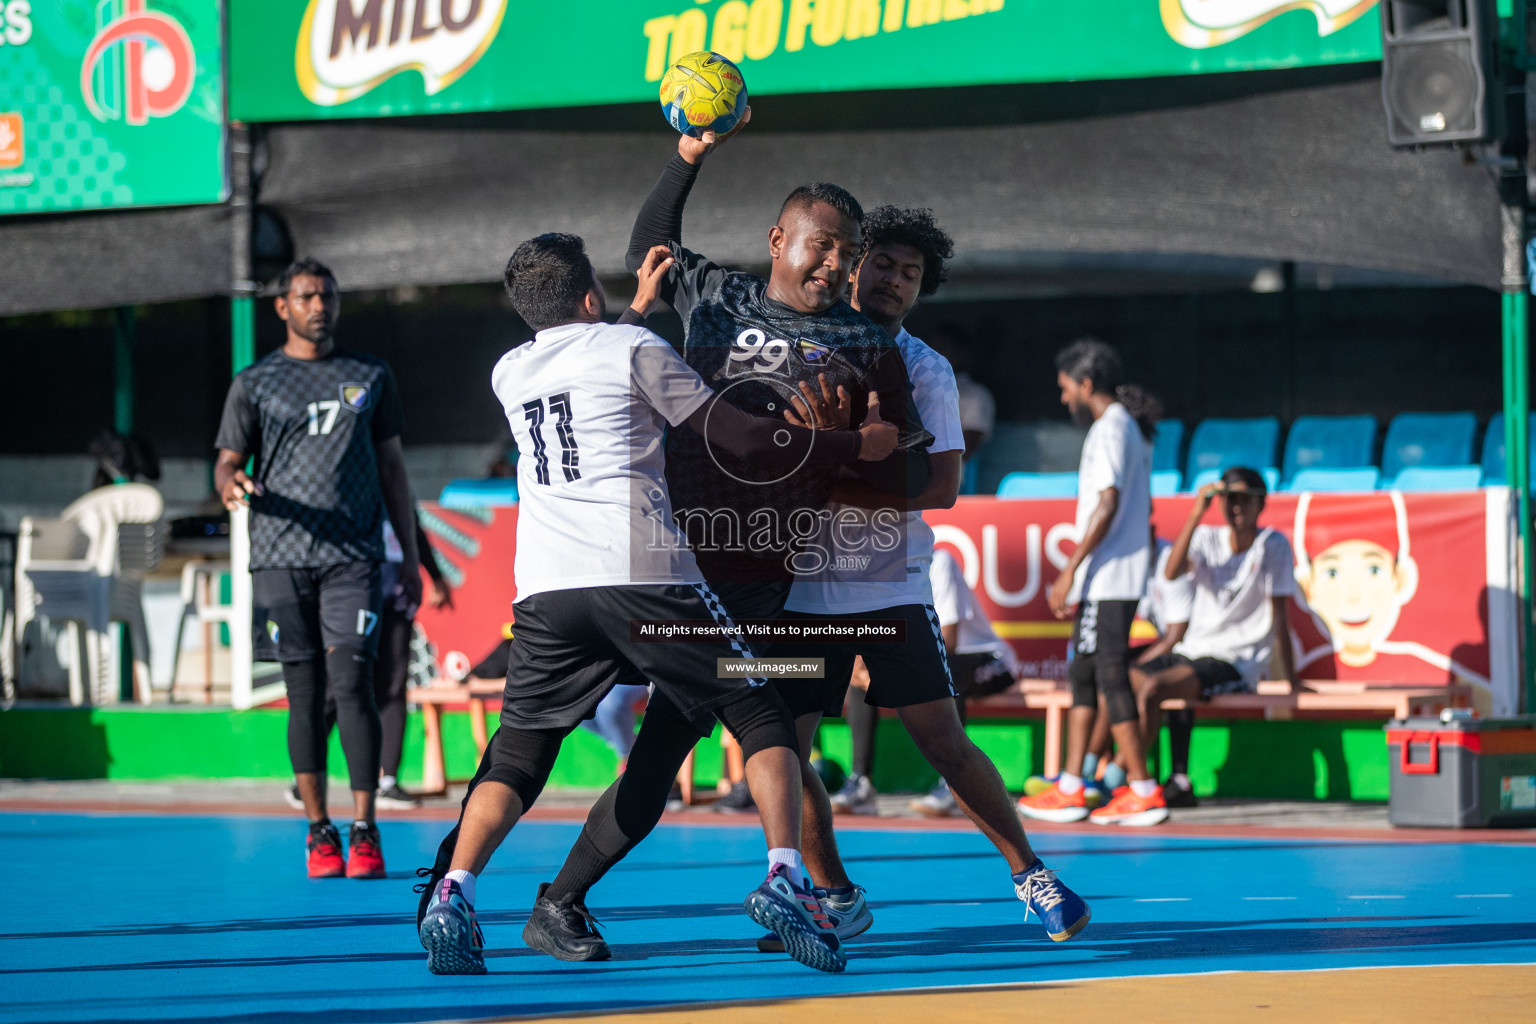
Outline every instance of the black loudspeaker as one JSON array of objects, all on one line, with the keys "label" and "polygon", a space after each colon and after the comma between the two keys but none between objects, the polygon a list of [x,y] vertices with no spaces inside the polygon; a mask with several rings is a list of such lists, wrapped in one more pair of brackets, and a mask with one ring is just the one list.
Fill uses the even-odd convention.
[{"label": "black loudspeaker", "polygon": [[1497,138],[1502,132],[1502,97],[1498,67],[1498,20],[1495,0],[1382,0],[1383,92],[1389,142],[1400,147],[1482,142]]}]

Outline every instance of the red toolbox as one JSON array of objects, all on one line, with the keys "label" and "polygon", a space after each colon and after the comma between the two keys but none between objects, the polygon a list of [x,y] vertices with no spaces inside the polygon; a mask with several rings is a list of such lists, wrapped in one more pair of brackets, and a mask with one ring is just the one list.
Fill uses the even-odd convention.
[{"label": "red toolbox", "polygon": [[1386,727],[1390,769],[1389,821],[1394,825],[1460,828],[1497,826],[1536,827],[1536,716],[1496,719],[1453,716],[1446,718],[1417,717],[1389,722]]}]

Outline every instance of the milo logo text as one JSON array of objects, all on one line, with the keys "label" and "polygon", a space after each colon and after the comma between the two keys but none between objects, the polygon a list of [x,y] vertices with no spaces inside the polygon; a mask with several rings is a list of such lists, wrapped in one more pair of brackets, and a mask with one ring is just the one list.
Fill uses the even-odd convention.
[{"label": "milo logo text", "polygon": [[506,11],[507,0],[310,0],[300,29],[295,56],[297,81],[307,98],[318,105],[333,106],[360,97],[393,76],[407,70],[421,73],[425,94],[432,95],[454,83],[476,63],[496,37]]}]

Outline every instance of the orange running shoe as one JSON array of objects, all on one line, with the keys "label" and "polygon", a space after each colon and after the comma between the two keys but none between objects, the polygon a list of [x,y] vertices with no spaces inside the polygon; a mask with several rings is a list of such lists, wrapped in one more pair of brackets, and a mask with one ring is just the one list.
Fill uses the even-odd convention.
[{"label": "orange running shoe", "polygon": [[1129,785],[1117,790],[1108,804],[1093,811],[1088,817],[1093,824],[1141,827],[1156,825],[1166,820],[1170,814],[1160,789],[1147,797],[1138,797]]},{"label": "orange running shoe", "polygon": [[1058,783],[1053,783],[1049,788],[1034,796],[1021,797],[1017,803],[1018,811],[1026,817],[1052,822],[1065,823],[1081,821],[1089,816],[1084,789],[1080,788],[1076,793],[1068,795],[1061,790]]}]

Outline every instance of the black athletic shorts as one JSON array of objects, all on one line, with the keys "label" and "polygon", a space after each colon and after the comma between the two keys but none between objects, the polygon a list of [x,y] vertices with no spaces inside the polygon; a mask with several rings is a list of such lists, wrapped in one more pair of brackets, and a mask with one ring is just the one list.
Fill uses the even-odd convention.
[{"label": "black athletic shorts", "polygon": [[863,698],[867,704],[885,708],[899,708],[958,696],[951,675],[937,615],[931,606],[911,604],[871,612],[831,616],[786,612],[783,619],[906,620],[905,643],[833,643],[777,644],[774,657],[824,658],[824,679],[777,679],[773,681],[795,717],[811,713],[835,717],[842,715],[855,657],[862,657],[870,676],[869,688]]},{"label": "black athletic shorts", "polygon": [[506,728],[528,730],[571,728],[593,715],[596,706],[616,684],[644,677],[690,720],[708,718],[715,708],[740,698],[754,685],[765,685],[762,679],[718,677],[718,659],[752,657],[752,652],[740,641],[721,632],[718,640],[678,642],[638,642],[630,638],[631,620],[712,620],[724,627],[733,621],[709,587],[699,584],[596,587],[551,591],[534,595],[516,603],[501,721]]},{"label": "black athletic shorts", "polygon": [[1251,688],[1234,665],[1224,660],[1212,657],[1192,659],[1180,654],[1170,652],[1139,666],[1139,670],[1150,675],[1180,665],[1193,667],[1201,692],[1201,699],[1208,700],[1215,696],[1233,693],[1249,692]]},{"label": "black athletic shorts", "polygon": [[281,568],[252,570],[255,660],[290,662],[308,661],[322,656],[331,648],[349,647],[373,656],[377,649],[382,598],[379,562],[359,561],[318,568]]},{"label": "black athletic shorts", "polygon": [[[733,620],[773,620],[782,614],[792,586],[792,580],[708,580],[706,576],[708,586]],[[714,715],[706,711],[686,715],[673,705],[674,717],[686,718],[702,738],[712,736],[716,723]],[[667,694],[652,686],[647,705],[648,710],[657,708],[668,703]],[[644,674],[637,671],[620,682],[647,685],[650,681]],[[757,656],[766,656],[772,652],[768,645],[755,643],[750,646]]]},{"label": "black athletic shorts", "polygon": [[[1068,680],[1073,682],[1074,703],[1083,706],[1097,706],[1097,668],[1100,659],[1123,661],[1130,668],[1130,635],[1138,602],[1133,600],[1084,600],[1078,606],[1071,640],[1073,656],[1068,668]],[[1129,681],[1128,672],[1124,683],[1128,693]]]}]

